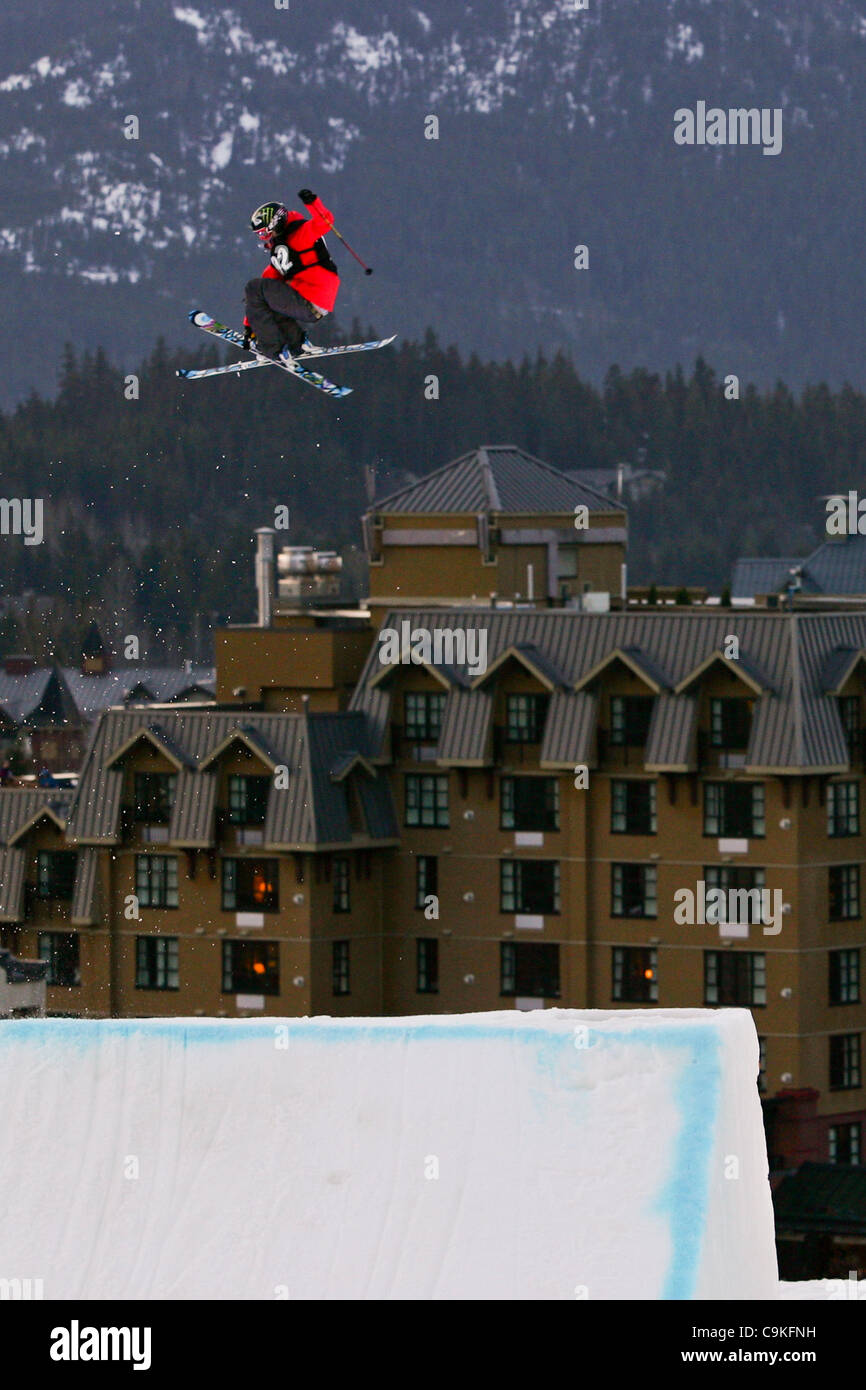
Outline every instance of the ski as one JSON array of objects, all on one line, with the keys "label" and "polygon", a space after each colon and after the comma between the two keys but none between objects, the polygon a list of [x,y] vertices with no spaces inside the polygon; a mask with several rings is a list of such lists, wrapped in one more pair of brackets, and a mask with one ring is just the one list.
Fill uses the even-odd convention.
[{"label": "ski", "polygon": [[[296,360],[286,361],[268,358],[251,347],[248,349],[262,365],[272,364],[303,381],[333,398],[341,398],[351,393],[352,388],[339,386],[318,373],[307,368]],[[192,311],[188,316],[191,323],[203,330],[243,348],[243,334],[220,323],[203,311]]]},{"label": "ski", "polygon": [[[178,369],[176,374],[183,379],[189,380],[234,373],[245,370],[274,364],[273,359],[260,357],[247,361],[241,361],[218,367],[202,369]],[[384,339],[317,349],[309,353],[304,354],[298,359],[302,365],[318,357],[373,351],[389,345],[395,341],[396,334]],[[230,334],[237,330],[227,329]],[[225,339],[230,342],[235,339]]]}]

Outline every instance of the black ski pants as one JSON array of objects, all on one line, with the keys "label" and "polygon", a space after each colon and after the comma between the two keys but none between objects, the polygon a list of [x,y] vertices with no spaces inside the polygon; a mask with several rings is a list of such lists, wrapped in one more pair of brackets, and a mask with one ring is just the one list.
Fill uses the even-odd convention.
[{"label": "black ski pants", "polygon": [[272,278],[259,277],[249,281],[245,288],[246,317],[255,335],[257,349],[269,356],[277,356],[285,345],[293,353],[298,351],[306,333],[300,325],[316,322],[323,314],[286,282]]}]

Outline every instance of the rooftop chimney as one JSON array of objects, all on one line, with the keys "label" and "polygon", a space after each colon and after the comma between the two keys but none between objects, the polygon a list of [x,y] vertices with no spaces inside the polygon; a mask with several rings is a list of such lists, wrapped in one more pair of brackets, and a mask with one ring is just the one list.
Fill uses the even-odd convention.
[{"label": "rooftop chimney", "polygon": [[257,544],[255,567],[258,604],[258,626],[262,628],[270,628],[272,621],[275,587],[274,556],[274,540],[276,533],[273,528],[263,527],[256,530]]}]

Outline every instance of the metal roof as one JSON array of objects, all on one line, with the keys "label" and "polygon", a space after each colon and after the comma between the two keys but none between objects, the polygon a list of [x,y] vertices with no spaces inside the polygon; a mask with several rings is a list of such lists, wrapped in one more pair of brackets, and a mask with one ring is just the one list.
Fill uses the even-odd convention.
[{"label": "metal roof", "polygon": [[98,851],[94,848],[85,848],[78,851],[71,909],[71,923],[75,926],[85,926],[94,925],[96,921],[95,904],[97,883]]},{"label": "metal roof", "polygon": [[5,848],[0,851],[0,921],[20,921],[23,913],[24,879],[25,855],[23,850]]},{"label": "metal roof", "polygon": [[74,788],[25,788],[5,787],[0,794],[0,845],[8,845],[21,831],[28,824],[44,810],[50,810],[64,825],[74,796]]},{"label": "metal roof", "polygon": [[576,505],[585,505],[590,512],[625,512],[623,505],[513,445],[488,445],[472,450],[416,482],[375,501],[371,510],[397,515],[424,513],[441,514],[493,512],[502,515],[519,515],[557,513],[573,515]]},{"label": "metal roof", "polygon": [[792,570],[804,564],[804,557],[747,557],[738,559],[735,565],[731,585],[731,597],[736,599],[749,598],[762,594],[775,594],[785,590]]},{"label": "metal roof", "polygon": [[62,674],[73,699],[84,720],[90,721],[106,708],[125,703],[131,698],[159,703],[169,703],[198,695],[214,697],[216,678],[213,667],[195,666],[189,671],[171,667],[129,666],[100,675],[85,675],[77,667],[63,667]]},{"label": "metal roof", "polygon": [[753,597],[762,594],[782,593],[786,588],[793,568],[800,570],[801,592],[834,596],[866,595],[866,536],[852,535],[825,541],[808,556],[792,558],[760,557],[739,559],[735,566],[731,589],[733,598]]},{"label": "metal roof", "polygon": [[[637,666],[666,676],[670,688],[657,696],[650,750],[654,766],[675,768],[687,761],[685,743],[694,733],[694,709],[689,693],[669,693],[736,634],[744,670],[760,682],[744,769],[751,772],[795,769],[837,771],[848,770],[847,746],[836,699],[826,694],[822,681],[828,655],[837,647],[866,648],[866,613],[820,614],[741,610],[629,611],[594,615],[568,610],[434,609],[401,610],[387,620],[409,619],[415,627],[486,628],[488,664],[492,666],[509,647],[533,645],[562,676],[570,689],[550,698],[543,742],[545,760],[551,763],[583,762],[596,717],[570,703],[576,684],[603,665],[616,650],[628,651]],[[374,715],[376,754],[381,754],[390,703],[382,690],[371,691],[368,684],[380,666],[374,649],[368,659],[352,700],[352,708]],[[462,744],[449,720],[446,746],[450,758],[478,755],[475,734]],[[483,691],[462,692],[461,719],[468,730],[472,726],[472,703]],[[604,677],[600,676],[587,687],[590,694]]]},{"label": "metal roof", "polygon": [[[220,746],[229,747],[232,734],[243,736],[249,747],[260,747],[287,770],[286,787],[271,783],[262,840],[265,848],[316,848],[328,845],[397,838],[397,823],[386,778],[370,777],[360,765],[339,783],[332,781],[330,771],[347,750],[370,756],[365,719],[358,712],[296,714],[184,709],[109,710],[102,716],[84,762],[69,819],[68,834],[73,843],[115,843],[119,834],[123,770],[105,768],[113,753],[146,729],[158,729],[167,746],[180,751],[186,764],[177,779],[168,843],[183,847],[203,847],[213,843],[216,777],[211,756]],[[351,800],[357,794],[364,824],[353,828]]]}]

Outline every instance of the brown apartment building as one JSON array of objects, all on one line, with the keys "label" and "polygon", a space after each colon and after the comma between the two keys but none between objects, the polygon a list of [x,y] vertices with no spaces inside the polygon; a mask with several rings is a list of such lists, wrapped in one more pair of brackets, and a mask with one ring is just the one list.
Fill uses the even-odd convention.
[{"label": "brown apartment building", "polygon": [[[863,823],[866,615],[686,608],[588,612],[550,600],[526,604],[500,587],[496,607],[455,598],[365,616],[275,613],[267,628],[233,630],[219,641],[233,701],[211,709],[112,710],[103,715],[71,804],[56,793],[0,792],[0,945],[51,961],[48,1010],[93,1015],[409,1014],[545,1007],[751,1007],[763,1048],[761,1076],[774,1167],[794,1167],[803,1159],[859,1162],[866,1107],[862,1073]],[[404,643],[400,660],[382,660],[385,632],[405,631],[431,639],[423,665]],[[473,633],[484,662],[459,660]],[[366,659],[357,649],[366,625]]]}]

